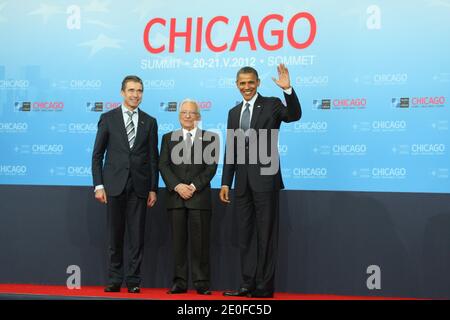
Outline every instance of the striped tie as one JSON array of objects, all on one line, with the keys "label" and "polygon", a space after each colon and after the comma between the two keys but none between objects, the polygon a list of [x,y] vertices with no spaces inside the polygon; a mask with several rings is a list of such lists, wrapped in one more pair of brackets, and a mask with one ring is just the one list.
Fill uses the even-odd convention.
[{"label": "striped tie", "polygon": [[130,149],[132,148],[135,140],[135,128],[134,124],[132,120],[133,114],[137,113],[134,111],[128,111],[126,112],[129,117],[128,122],[127,120],[126,130]]}]

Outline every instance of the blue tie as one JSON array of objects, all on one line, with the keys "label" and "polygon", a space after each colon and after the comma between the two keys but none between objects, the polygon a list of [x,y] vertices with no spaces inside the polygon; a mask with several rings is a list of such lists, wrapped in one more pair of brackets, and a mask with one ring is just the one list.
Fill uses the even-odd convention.
[{"label": "blue tie", "polygon": [[242,130],[247,131],[250,127],[250,112],[249,108],[250,104],[248,102],[245,104],[245,108],[242,115],[241,120],[241,129],[244,129]]}]

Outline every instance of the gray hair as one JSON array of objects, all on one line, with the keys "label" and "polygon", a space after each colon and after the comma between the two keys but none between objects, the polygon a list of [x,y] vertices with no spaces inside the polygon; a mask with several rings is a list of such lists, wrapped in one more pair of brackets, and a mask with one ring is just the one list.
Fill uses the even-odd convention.
[{"label": "gray hair", "polygon": [[187,98],[183,100],[180,104],[180,108],[179,109],[181,113],[181,110],[182,106],[186,103],[190,103],[194,105],[195,105],[196,109],[196,113],[197,111],[198,115],[202,115],[200,113],[200,108],[197,102],[197,101],[194,100],[189,98]]}]

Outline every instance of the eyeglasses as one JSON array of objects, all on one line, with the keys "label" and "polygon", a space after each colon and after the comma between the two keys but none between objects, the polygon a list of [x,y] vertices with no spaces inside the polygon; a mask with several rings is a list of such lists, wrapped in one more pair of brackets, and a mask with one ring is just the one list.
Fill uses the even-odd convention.
[{"label": "eyeglasses", "polygon": [[180,114],[184,116],[194,116],[199,114],[198,112],[190,111],[181,111]]}]

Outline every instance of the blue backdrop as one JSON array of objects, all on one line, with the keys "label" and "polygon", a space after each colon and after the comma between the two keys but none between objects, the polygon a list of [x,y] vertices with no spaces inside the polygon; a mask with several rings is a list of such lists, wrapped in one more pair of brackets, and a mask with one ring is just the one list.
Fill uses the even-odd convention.
[{"label": "blue backdrop", "polygon": [[[285,63],[289,69],[292,83],[301,100],[304,115],[300,121],[282,126],[279,143],[283,175],[287,189],[307,190],[429,192],[450,192],[449,169],[449,147],[450,29],[450,0],[394,1],[355,0],[339,1],[249,1],[243,2],[181,1],[54,1],[0,0],[0,143],[0,184],[65,185],[91,185],[91,153],[100,114],[118,106],[121,102],[120,83],[124,76],[135,73],[144,80],[144,98],[141,108],[158,119],[160,136],[178,127],[177,108],[179,102],[188,97],[200,102],[204,128],[224,133],[228,110],[242,99],[234,84],[236,71],[244,65],[254,66],[260,73],[262,94],[282,97],[282,92],[272,81],[278,63]],[[220,165],[212,187],[220,186],[221,170]]]}]

